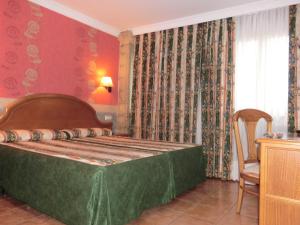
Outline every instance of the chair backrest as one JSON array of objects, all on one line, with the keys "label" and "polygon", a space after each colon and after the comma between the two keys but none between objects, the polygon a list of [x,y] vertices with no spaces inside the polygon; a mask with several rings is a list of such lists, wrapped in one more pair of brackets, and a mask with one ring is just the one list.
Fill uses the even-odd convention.
[{"label": "chair backrest", "polygon": [[[245,162],[253,162],[258,160],[257,153],[256,145],[255,142],[255,138],[257,122],[262,118],[266,120],[267,124],[267,130],[266,128],[267,133],[271,133],[272,131],[272,117],[268,114],[262,111],[255,109],[244,109],[236,112],[233,117],[233,123],[236,143],[238,155],[239,164],[239,168],[240,172],[245,168]],[[246,160],[244,157],[243,148],[241,140],[239,127],[238,122],[240,118],[243,122],[244,122],[246,130],[247,135],[248,157]]]}]

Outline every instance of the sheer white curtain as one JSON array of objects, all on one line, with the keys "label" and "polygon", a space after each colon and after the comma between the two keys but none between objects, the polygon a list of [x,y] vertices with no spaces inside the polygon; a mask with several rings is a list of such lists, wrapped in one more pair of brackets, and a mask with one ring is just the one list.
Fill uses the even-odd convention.
[{"label": "sheer white curtain", "polygon": [[[288,51],[289,47],[288,38],[288,30],[289,26],[288,19],[289,12],[288,7],[277,9],[239,17],[236,20],[236,55],[235,88],[235,111],[245,108],[254,108],[262,110],[270,114],[273,118],[273,132],[287,132],[287,126],[288,92]],[[235,144],[232,152],[234,152],[231,179],[238,179],[238,164],[236,154]],[[262,132],[263,122],[258,125],[257,134],[261,136]],[[242,133],[244,144],[246,139],[244,132]]]}]

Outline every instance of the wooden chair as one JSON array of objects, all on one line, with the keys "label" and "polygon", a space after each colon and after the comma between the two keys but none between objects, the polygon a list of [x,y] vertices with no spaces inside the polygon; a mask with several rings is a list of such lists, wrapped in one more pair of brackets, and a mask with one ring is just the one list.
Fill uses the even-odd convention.
[{"label": "wooden chair", "polygon": [[[266,120],[267,124],[267,133],[272,133],[272,117],[268,114],[262,111],[254,109],[243,109],[235,113],[233,117],[233,123],[236,143],[238,156],[239,168],[239,177],[240,175],[239,185],[238,202],[236,212],[240,213],[243,197],[244,192],[258,196],[258,193],[246,187],[245,182],[248,181],[253,183],[259,185],[259,166],[258,155],[256,146],[255,142],[256,126],[258,121],[262,118]],[[238,122],[240,118],[243,121],[245,125],[247,136],[248,156],[245,160],[243,148],[241,140],[239,127]]]}]

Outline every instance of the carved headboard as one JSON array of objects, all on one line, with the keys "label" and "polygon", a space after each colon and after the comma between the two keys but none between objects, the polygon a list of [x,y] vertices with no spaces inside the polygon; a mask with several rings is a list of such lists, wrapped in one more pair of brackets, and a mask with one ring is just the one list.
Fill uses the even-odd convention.
[{"label": "carved headboard", "polygon": [[112,128],[112,123],[105,123],[101,122],[97,119],[96,112],[89,104],[75,97],[61,94],[35,94],[24,97],[18,99],[7,107],[6,112],[0,120],[0,129],[35,129],[39,128],[43,129],[80,128],[96,127],[107,128]]}]

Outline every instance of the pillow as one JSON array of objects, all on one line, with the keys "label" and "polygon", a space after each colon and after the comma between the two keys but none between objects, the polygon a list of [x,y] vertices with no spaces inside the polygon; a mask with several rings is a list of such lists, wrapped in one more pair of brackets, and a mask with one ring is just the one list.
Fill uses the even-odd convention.
[{"label": "pillow", "polygon": [[38,141],[42,140],[43,136],[43,133],[36,130],[33,130],[32,133],[32,137],[31,141]]},{"label": "pillow", "polygon": [[20,141],[30,141],[32,138],[32,132],[29,130],[8,130],[7,133],[8,133],[8,137],[7,141],[9,142]]},{"label": "pillow", "polygon": [[0,144],[2,142],[6,142],[7,138],[7,136],[4,130],[3,132],[1,129],[0,134]]},{"label": "pillow", "polygon": [[110,136],[112,135],[112,131],[110,129],[104,128],[76,128],[72,129],[74,136],[72,137],[78,138],[89,137],[106,136]]},{"label": "pillow", "polygon": [[36,129],[31,131],[29,130],[19,130],[15,129],[4,131],[0,130],[0,143],[3,142],[29,141],[54,140],[67,139],[77,138],[90,137],[107,136],[111,136],[112,134],[112,130],[107,128],[76,128],[74,129],[64,129],[60,130],[48,129]]},{"label": "pillow", "polygon": [[112,134],[112,130],[107,128],[90,128],[91,132],[91,136],[95,137],[98,136],[111,136]]},{"label": "pillow", "polygon": [[36,129],[32,131],[34,138],[35,136],[35,140],[33,141],[48,140],[55,140],[64,139],[68,139],[68,137],[66,133],[62,131],[58,130],[48,129]]},{"label": "pillow", "polygon": [[112,136],[112,130],[107,128],[103,128],[103,132],[102,136]]},{"label": "pillow", "polygon": [[77,136],[75,135],[77,135],[75,131],[71,129],[64,129],[60,131],[62,132],[66,135],[66,139],[71,139],[75,137]]},{"label": "pillow", "polygon": [[6,135],[4,131],[0,130],[0,143],[3,142],[5,142],[6,138]]},{"label": "pillow", "polygon": [[90,134],[90,132],[88,128],[75,128],[71,130],[74,132],[74,137],[77,138],[88,137]]},{"label": "pillow", "polygon": [[102,128],[88,128],[89,132],[88,138],[89,137],[93,137],[102,136],[103,132]]},{"label": "pillow", "polygon": [[30,141],[32,138],[32,132],[28,130],[23,130],[11,129],[13,130],[1,131],[0,132],[0,142],[8,142],[25,141]]}]

